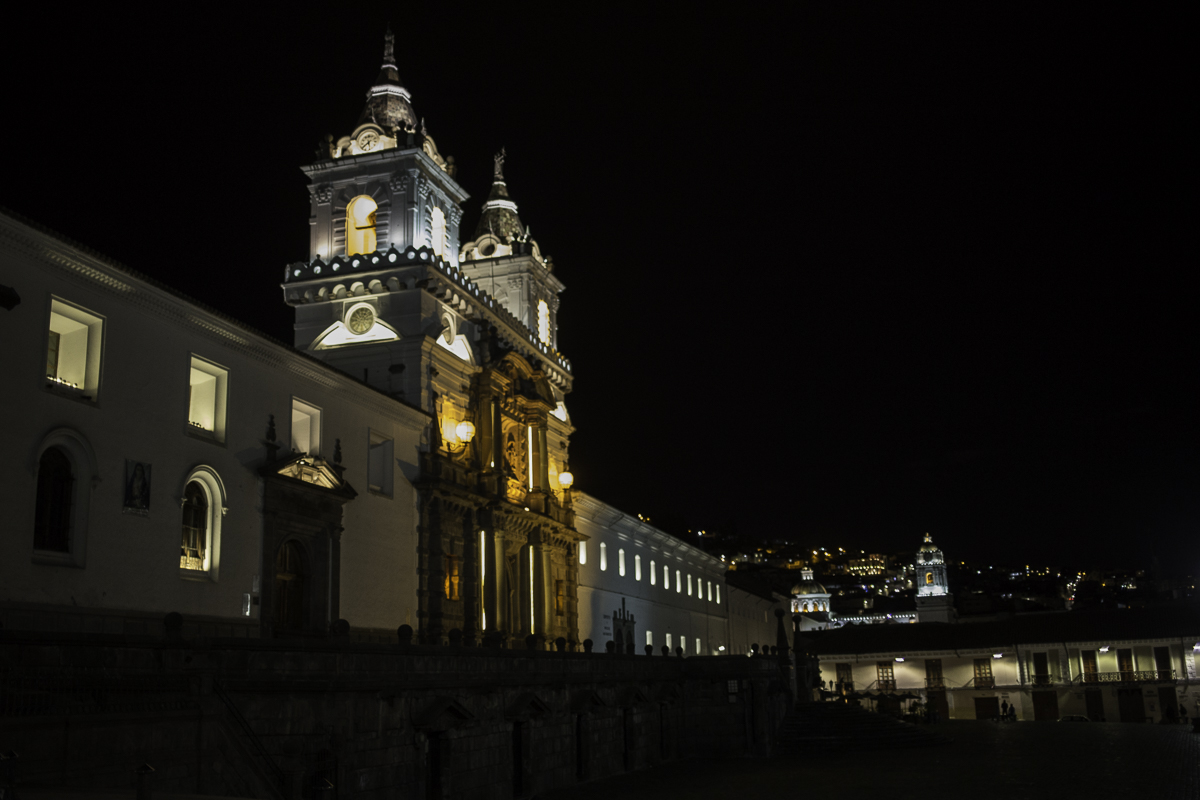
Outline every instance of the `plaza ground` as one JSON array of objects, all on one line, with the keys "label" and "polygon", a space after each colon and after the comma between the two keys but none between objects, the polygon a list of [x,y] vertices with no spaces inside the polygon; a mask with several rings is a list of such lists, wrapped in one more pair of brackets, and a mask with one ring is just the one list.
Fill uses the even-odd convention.
[{"label": "plaza ground", "polygon": [[647,800],[674,797],[697,798],[737,798],[799,795],[842,799],[927,797],[931,791],[974,800],[1042,800],[1111,795],[1114,790],[1129,789],[1156,800],[1197,800],[1200,796],[1200,734],[1193,734],[1191,726],[1107,723],[997,723],[978,721],[950,721],[933,727],[949,740],[945,745],[884,751],[798,752],[764,760],[742,759],[687,761],[540,795],[540,800]]}]

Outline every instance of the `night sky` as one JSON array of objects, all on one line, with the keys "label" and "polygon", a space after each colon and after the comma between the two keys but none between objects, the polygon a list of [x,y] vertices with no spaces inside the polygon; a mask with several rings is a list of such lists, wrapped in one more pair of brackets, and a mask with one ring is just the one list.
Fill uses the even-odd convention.
[{"label": "night sky", "polygon": [[911,2],[803,3],[777,16],[746,4],[721,17],[577,7],[555,16],[449,11],[443,3],[356,4],[332,16],[328,4],[279,16],[196,14],[184,21],[115,18],[104,9],[70,13],[40,35],[6,43],[0,203],[288,342],[291,320],[278,286],[284,264],[307,257],[308,194],[300,169],[326,134],[350,134],[378,68],[385,24],[393,23],[399,73],[442,153],[454,155],[469,199],[462,224],[471,233],[490,182],[493,152],[506,146],[508,189],[563,282],[559,345],[574,364],[572,469],[582,490],[673,529],[717,528],[743,535],[889,552],[913,549],[928,530],[953,559],[1043,565],[1163,568],[1163,573],[1194,573],[1200,564],[1200,444],[1195,293],[1183,264],[1184,209],[1195,206],[1182,52],[1163,21],[1114,15],[1061,18]]}]

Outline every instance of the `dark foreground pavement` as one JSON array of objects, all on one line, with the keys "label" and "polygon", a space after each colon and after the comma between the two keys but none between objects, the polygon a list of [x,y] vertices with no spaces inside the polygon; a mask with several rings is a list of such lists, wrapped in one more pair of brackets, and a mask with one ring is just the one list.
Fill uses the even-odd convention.
[{"label": "dark foreground pavement", "polygon": [[1068,800],[1072,798],[1111,796],[1114,790],[1135,790],[1139,796],[1159,800],[1200,800],[1200,734],[1191,733],[1191,726],[1106,723],[998,723],[955,720],[934,727],[950,741],[945,745],[887,751],[825,753],[812,751],[762,760],[741,759],[688,761],[540,795],[538,800],[660,800],[673,797],[699,799],[797,796],[872,800],[927,797],[933,792],[976,800]]}]

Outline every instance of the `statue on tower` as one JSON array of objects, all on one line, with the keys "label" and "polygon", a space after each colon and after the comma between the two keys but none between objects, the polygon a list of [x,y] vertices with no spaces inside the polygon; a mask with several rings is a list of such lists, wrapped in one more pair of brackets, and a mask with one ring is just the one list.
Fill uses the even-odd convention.
[{"label": "statue on tower", "polygon": [[505,147],[502,147],[500,152],[494,156],[494,181],[504,181],[502,166],[506,157]]}]

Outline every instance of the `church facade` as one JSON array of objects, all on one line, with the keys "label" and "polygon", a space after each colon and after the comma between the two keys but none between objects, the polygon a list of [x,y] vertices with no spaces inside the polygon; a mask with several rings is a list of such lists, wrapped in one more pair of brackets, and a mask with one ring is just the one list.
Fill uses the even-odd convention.
[{"label": "church facade", "polygon": [[469,242],[461,230],[467,194],[419,119],[397,72],[389,33],[383,63],[356,127],[303,169],[310,181],[310,255],[283,274],[282,299],[295,310],[294,340],[286,345],[25,219],[0,215],[0,283],[13,287],[21,301],[1,316],[11,334],[3,402],[24,420],[0,469],[14,509],[0,559],[0,619],[7,628],[132,633],[153,630],[166,612],[180,612],[195,632],[239,636],[319,636],[337,630],[367,641],[395,641],[397,627],[409,625],[419,643],[578,645],[588,639],[641,653],[645,643],[693,654],[722,653],[731,632],[720,561],[573,489],[569,465],[571,364],[557,349],[558,297],[564,287],[521,218],[505,181],[503,152],[494,159],[492,188]]}]

